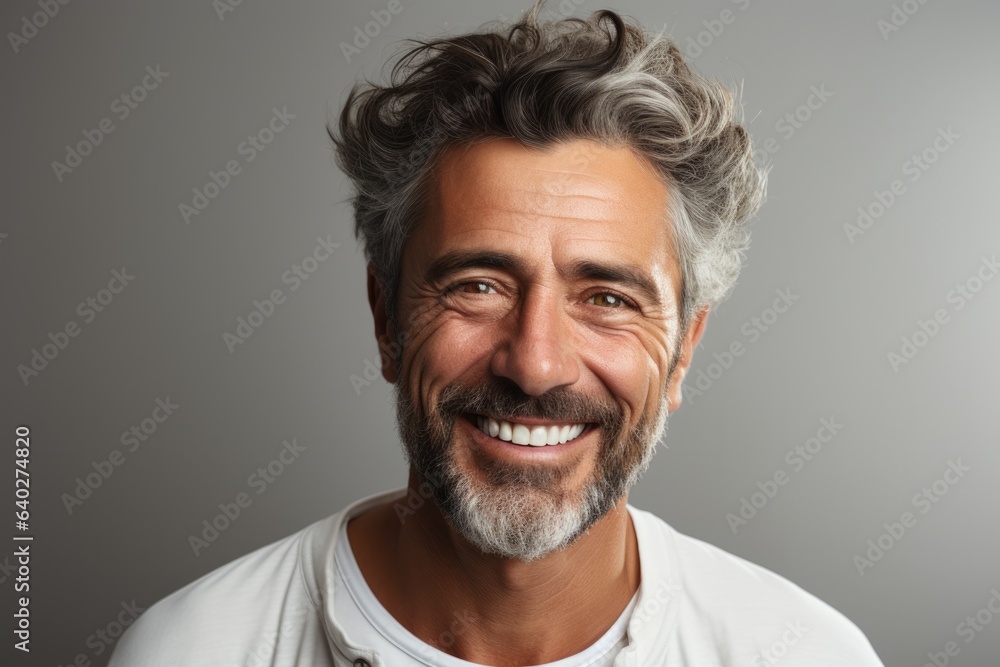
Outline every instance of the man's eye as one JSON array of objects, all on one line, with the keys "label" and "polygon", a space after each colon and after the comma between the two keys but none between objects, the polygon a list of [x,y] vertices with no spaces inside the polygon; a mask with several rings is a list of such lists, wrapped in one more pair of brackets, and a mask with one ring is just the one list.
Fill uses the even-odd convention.
[{"label": "man's eye", "polygon": [[458,291],[469,294],[486,294],[495,293],[496,291],[489,283],[478,281],[472,281],[457,286],[455,291]]},{"label": "man's eye", "polygon": [[597,293],[588,298],[587,302],[592,304],[609,308],[629,307],[630,305],[624,298],[612,293],[604,293]]}]

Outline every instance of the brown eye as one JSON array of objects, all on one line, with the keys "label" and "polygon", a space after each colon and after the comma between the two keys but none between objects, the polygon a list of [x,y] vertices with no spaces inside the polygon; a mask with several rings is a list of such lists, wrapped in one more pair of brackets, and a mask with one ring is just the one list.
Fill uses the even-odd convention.
[{"label": "brown eye", "polygon": [[600,293],[593,295],[588,299],[588,303],[592,303],[595,305],[603,306],[609,308],[618,308],[625,305],[623,299],[612,293]]},{"label": "brown eye", "polygon": [[459,291],[470,294],[488,294],[495,291],[491,285],[487,283],[479,281],[475,281],[466,283],[459,286]]}]

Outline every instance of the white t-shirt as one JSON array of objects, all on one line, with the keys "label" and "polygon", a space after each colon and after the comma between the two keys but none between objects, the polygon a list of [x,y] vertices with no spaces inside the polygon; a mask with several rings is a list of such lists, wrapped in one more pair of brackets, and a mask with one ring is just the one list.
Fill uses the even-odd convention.
[{"label": "white t-shirt", "polygon": [[[405,487],[361,499],[335,514],[212,571],[148,608],[120,639],[108,667],[399,667],[396,652],[402,647],[371,627],[371,618],[363,618],[365,605],[349,600],[343,564],[337,553],[345,525],[353,518],[385,502],[406,499]],[[838,611],[782,577],[706,543],[680,533],[652,513],[627,505],[635,530],[640,562],[640,583],[637,600],[627,617],[625,637],[607,655],[615,667],[884,667],[862,632]],[[447,665],[448,656],[428,664]],[[398,640],[404,633],[389,632]]]},{"label": "white t-shirt", "polygon": [[[380,647],[379,653],[385,664],[394,667],[482,667],[481,665],[457,658],[421,640],[406,629],[379,602],[365,580],[350,546],[345,521],[340,528],[340,534],[335,551],[336,574],[335,587],[349,594],[336,596],[335,610],[346,634],[359,643]],[[618,652],[627,645],[626,629],[638,597],[638,591],[614,624],[600,639],[579,653],[538,667],[612,667]],[[440,643],[445,644],[454,640],[444,635]],[[457,619],[456,630],[460,631],[462,619]]]}]

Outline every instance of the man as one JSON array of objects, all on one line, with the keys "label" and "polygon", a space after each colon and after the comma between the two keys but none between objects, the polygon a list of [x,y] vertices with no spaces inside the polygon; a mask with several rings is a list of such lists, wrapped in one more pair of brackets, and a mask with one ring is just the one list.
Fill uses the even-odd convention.
[{"label": "man", "polygon": [[646,34],[608,10],[583,21],[539,22],[540,3],[512,29],[443,39],[418,46],[402,58],[388,86],[352,90],[333,137],[340,165],[355,184],[354,218],[369,261],[368,290],[386,380],[395,385],[399,431],[410,466],[408,487],[366,498],[325,520],[210,573],[147,610],[122,640],[111,665],[604,666],[820,665],[861,667],[881,664],[864,635],[838,612],[777,575],[681,534],[658,518],[627,504],[628,492],[647,467],[671,413],[681,405],[681,386],[711,307],[733,286],[748,239],[743,226],[762,202],[766,178],[753,162],[751,143],[726,89],[691,72],[671,40]]}]

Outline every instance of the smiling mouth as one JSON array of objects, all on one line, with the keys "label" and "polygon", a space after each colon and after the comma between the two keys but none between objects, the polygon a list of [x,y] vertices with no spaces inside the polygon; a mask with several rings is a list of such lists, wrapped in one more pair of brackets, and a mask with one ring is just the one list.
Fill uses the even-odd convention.
[{"label": "smiling mouth", "polygon": [[508,421],[482,415],[472,414],[466,417],[485,434],[496,439],[516,445],[541,447],[543,446],[564,444],[577,438],[587,429],[588,423],[559,423],[540,425],[521,424],[515,421]]}]

